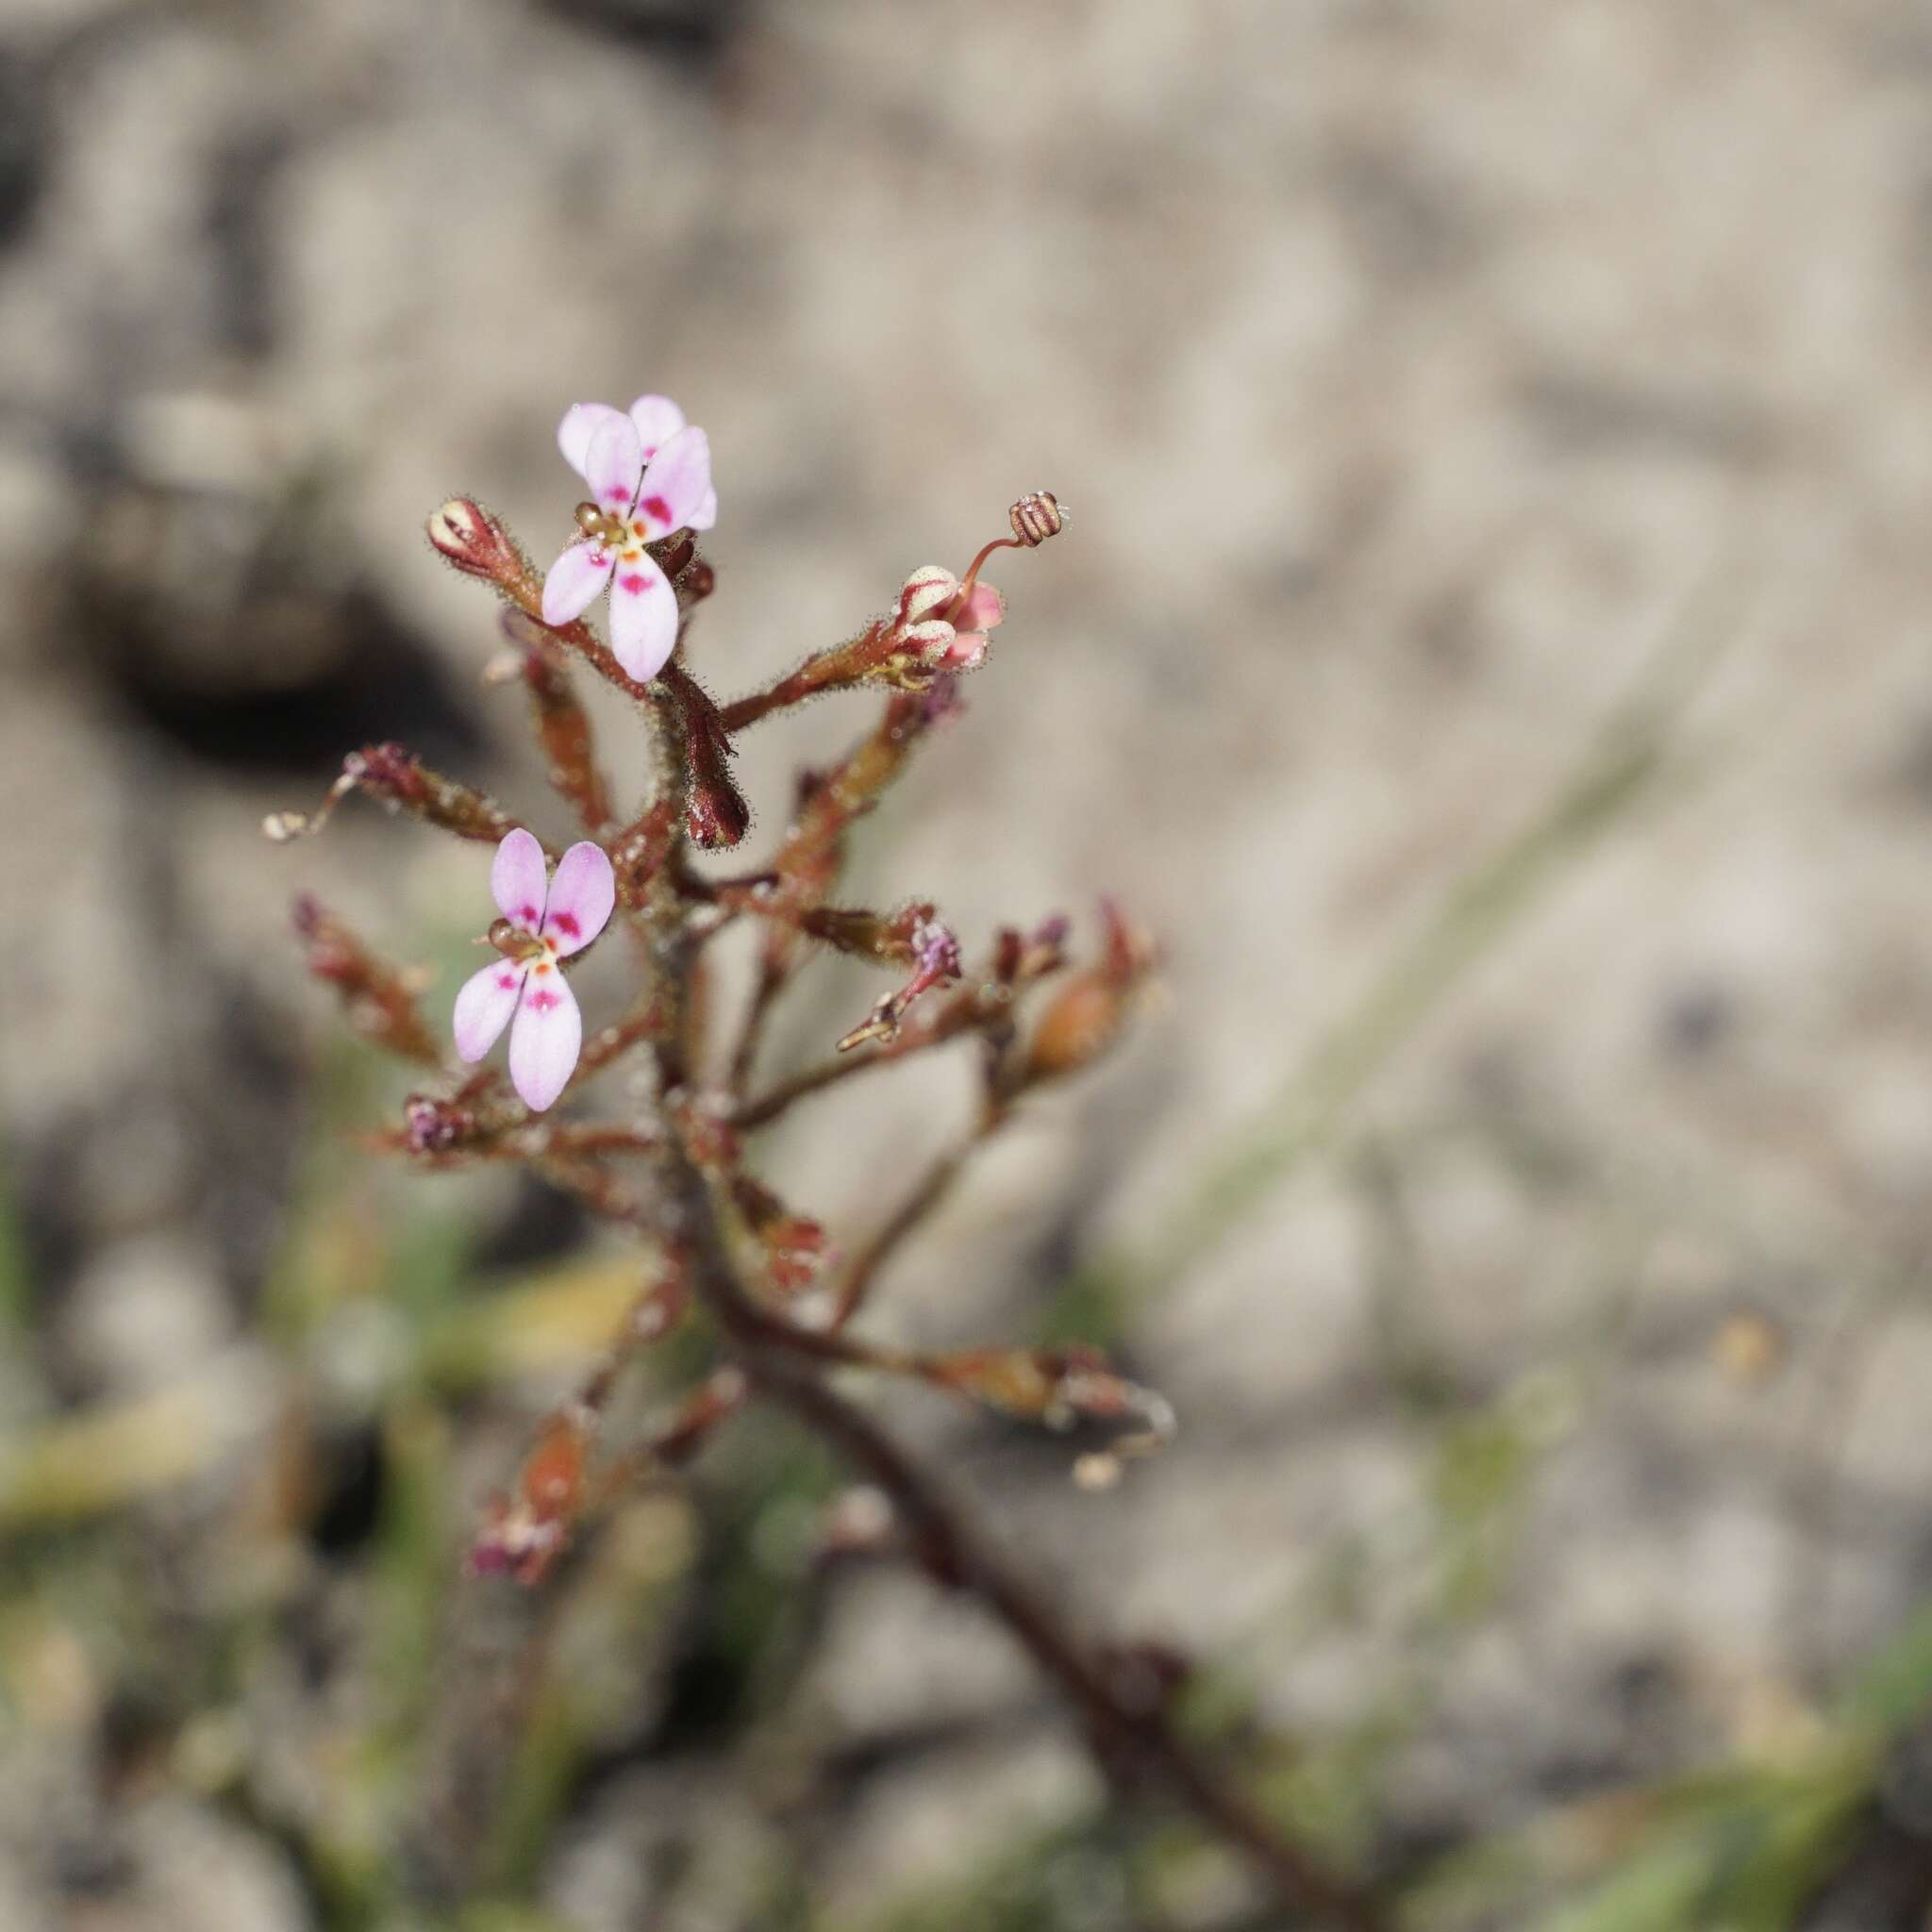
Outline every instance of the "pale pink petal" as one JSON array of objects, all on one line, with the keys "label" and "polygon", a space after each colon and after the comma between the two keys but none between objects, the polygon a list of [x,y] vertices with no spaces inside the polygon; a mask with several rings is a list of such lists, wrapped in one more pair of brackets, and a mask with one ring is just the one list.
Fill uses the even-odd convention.
[{"label": "pale pink petal", "polygon": [[715,525],[718,507],[715,488],[708,488],[697,508],[693,510],[688,519],[688,526],[695,531],[708,530]]},{"label": "pale pink petal", "polygon": [[[704,513],[711,492],[710,463],[708,436],[701,428],[686,427],[665,443],[649,464],[637,502],[638,514],[647,521],[647,537],[653,540],[684,526],[697,527],[692,519]],[[715,518],[715,499],[708,506]]]},{"label": "pale pink petal", "polygon": [[611,650],[625,672],[641,683],[657,675],[675,647],[679,619],[675,593],[660,568],[645,554],[621,561],[612,581],[609,625]]},{"label": "pale pink petal", "polygon": [[580,1053],[582,1025],[578,1006],[561,972],[552,963],[541,961],[528,972],[511,1031],[509,1056],[510,1077],[518,1093],[533,1110],[543,1111],[556,1102],[575,1069]]},{"label": "pale pink petal", "polygon": [[571,543],[554,563],[544,581],[541,608],[544,622],[555,626],[570,623],[585,611],[608,582],[614,563],[613,552],[602,545],[589,541]]},{"label": "pale pink petal", "polygon": [[542,931],[555,941],[558,955],[566,958],[592,942],[610,918],[615,899],[614,874],[609,858],[598,844],[587,841],[575,843],[564,853],[552,880]]},{"label": "pale pink petal", "polygon": [[562,417],[558,433],[558,447],[572,468],[589,482],[588,463],[591,444],[597,430],[608,422],[620,418],[623,413],[608,406],[598,402],[574,405]]},{"label": "pale pink petal", "polygon": [[519,826],[501,841],[492,864],[491,885],[493,899],[504,916],[523,930],[534,936],[539,934],[547,894],[546,866],[541,845],[530,832]]},{"label": "pale pink petal", "polygon": [[517,1008],[518,995],[526,968],[523,964],[500,958],[473,975],[462,985],[455,1004],[453,1029],[458,1053],[466,1063],[479,1060],[488,1053]]},{"label": "pale pink petal", "polygon": [[627,514],[635,499],[645,464],[637,430],[628,417],[614,411],[594,429],[588,450],[584,475],[591,493],[600,508],[620,515]]},{"label": "pale pink petal", "polygon": [[646,462],[687,424],[684,413],[675,402],[661,395],[649,394],[638,397],[630,407],[629,416],[640,437],[643,456]]},{"label": "pale pink petal", "polygon": [[1004,600],[1000,593],[989,584],[976,581],[962,608],[952,620],[957,629],[962,632],[983,632],[996,626],[1003,621],[1005,613]]},{"label": "pale pink petal", "polygon": [[958,634],[935,660],[938,668],[944,671],[957,672],[976,668],[983,660],[988,649],[988,640],[982,632],[963,632]]}]

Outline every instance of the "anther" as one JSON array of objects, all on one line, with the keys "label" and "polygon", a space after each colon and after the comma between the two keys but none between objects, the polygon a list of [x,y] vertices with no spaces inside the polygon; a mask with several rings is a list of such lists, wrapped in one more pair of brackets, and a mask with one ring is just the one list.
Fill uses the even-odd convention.
[{"label": "anther", "polygon": [[623,523],[605,512],[595,502],[585,500],[575,507],[575,520],[581,532],[592,541],[604,543],[620,543],[625,534]]}]

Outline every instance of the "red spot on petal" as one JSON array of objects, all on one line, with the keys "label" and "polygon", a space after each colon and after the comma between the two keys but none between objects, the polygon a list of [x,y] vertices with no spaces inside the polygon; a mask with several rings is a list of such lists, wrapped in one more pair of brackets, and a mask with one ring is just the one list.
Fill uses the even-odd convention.
[{"label": "red spot on petal", "polygon": [[670,506],[664,497],[658,494],[655,494],[642,500],[641,507],[650,517],[667,525],[675,521]]},{"label": "red spot on petal", "polygon": [[516,918],[527,927],[534,928],[540,915],[537,908],[527,904],[517,908]]},{"label": "red spot on petal", "polygon": [[540,990],[531,992],[527,997],[525,1004],[534,1011],[543,1013],[557,1007],[560,1002],[560,996],[554,991]]},{"label": "red spot on petal", "polygon": [[618,580],[620,587],[628,593],[635,595],[641,594],[651,587],[651,580],[641,573],[631,572],[624,575]]},{"label": "red spot on petal", "polygon": [[568,937],[575,938],[579,936],[581,929],[579,922],[575,915],[567,911],[558,911],[550,914],[549,924]]},{"label": "red spot on petal", "polygon": [[516,975],[512,973],[507,973],[499,977],[497,983],[500,989],[508,991],[514,990],[518,982]]}]

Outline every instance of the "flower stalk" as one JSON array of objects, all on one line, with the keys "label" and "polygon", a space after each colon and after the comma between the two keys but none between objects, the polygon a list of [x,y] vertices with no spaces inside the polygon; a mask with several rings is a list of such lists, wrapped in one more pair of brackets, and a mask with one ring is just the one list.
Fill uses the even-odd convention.
[{"label": "flower stalk", "polygon": [[[784,1413],[846,1460],[933,1579],[976,1596],[1060,1690],[1123,1789],[1157,1784],[1204,1828],[1243,1852],[1287,1907],[1363,1932],[1384,1924],[1372,1898],[1322,1865],[1228,1786],[1184,1736],[1148,1670],[1123,1665],[1151,1647],[1096,1643],[991,1544],[968,1508],[837,1386],[851,1372],[901,1378],[1044,1427],[1103,1438],[1080,1461],[1084,1481],[1166,1442],[1175,1424],[1166,1401],[1082,1348],[910,1351],[858,1332],[889,1264],[1037,1087],[1079,1074],[1114,1046],[1154,962],[1151,944],[1109,904],[1094,958],[1074,961],[1066,920],[998,928],[966,974],[958,940],[924,896],[885,913],[836,901],[853,824],[876,808],[929,734],[959,710],[959,678],[983,664],[1007,605],[978,573],[998,549],[1031,550],[1064,527],[1064,511],[1046,491],[1022,497],[961,577],[935,564],[908,575],[888,611],[756,695],[720,705],[687,661],[691,618],[718,582],[695,540],[718,516],[707,439],[665,397],[645,395],[625,410],[579,404],[560,423],[558,446],[581,483],[569,544],[541,575],[502,521],[468,496],[451,499],[428,520],[429,542],[456,570],[491,586],[509,608],[506,681],[522,683],[553,788],[584,836],[559,850],[489,799],[390,744],[352,754],[320,811],[271,820],[277,840],[321,829],[338,799],[358,789],[461,840],[491,842],[490,958],[456,992],[451,1028],[459,1072],[417,1008],[415,980],[384,965],[310,899],[298,902],[297,926],[315,974],[337,987],[355,1029],[419,1069],[419,1087],[371,1143],[430,1173],[480,1160],[520,1164],[651,1252],[651,1271],[620,1331],[573,1398],[544,1417],[508,1489],[486,1510],[470,1556],[478,1590],[497,1578],[540,1599],[564,1586],[571,1550],[629,1485],[661,1479],[757,1401]],[[752,1163],[755,1136],[832,1085],[961,1040],[975,1043],[981,1097],[972,1132],[909,1183],[849,1259],[817,1215],[780,1197]],[[740,731],[826,691],[861,689],[885,695],[874,723],[827,769],[800,777],[790,823],[760,870],[718,878],[692,857],[742,842],[753,820],[732,769]],[[898,981],[820,1058],[758,1091],[752,1080],[765,1022],[820,947],[886,969]],[[612,1441],[615,1392],[634,1359],[689,1319],[704,1328],[712,1359],[659,1421],[626,1441]],[[624,797],[607,778],[574,678],[586,670],[633,700],[648,739],[643,796]],[[639,940],[640,984],[623,1010],[585,1020],[570,979],[575,964],[619,913]],[[754,988],[735,1028],[721,1026],[708,948],[720,930],[747,920],[759,928]],[[601,1118],[576,1108],[592,1075],[636,1060],[643,1076]],[[482,1722],[453,1707],[437,1731],[449,1771]],[[516,1666],[525,1686],[552,1615],[531,1615]],[[485,1061],[507,1030],[508,1084]],[[588,621],[603,601],[609,641]]]}]

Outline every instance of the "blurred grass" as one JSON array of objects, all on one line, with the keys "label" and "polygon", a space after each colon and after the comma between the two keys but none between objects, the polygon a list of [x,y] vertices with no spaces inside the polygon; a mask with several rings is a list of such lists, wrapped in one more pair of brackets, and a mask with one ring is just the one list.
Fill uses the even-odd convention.
[{"label": "blurred grass", "polygon": [[1178,1202],[1131,1253],[1110,1254],[1077,1271],[1054,1291],[1041,1319],[1042,1341],[1117,1341],[1140,1307],[1221,1246],[1314,1155],[1332,1149],[1354,1106],[1474,967],[1492,953],[1656,788],[1684,714],[1734,638],[1741,583],[1721,575],[1699,595],[1545,804],[1516,835],[1478,859],[1448,891],[1410,942],[1401,947],[1283,1081],[1275,1097],[1224,1139]]}]

